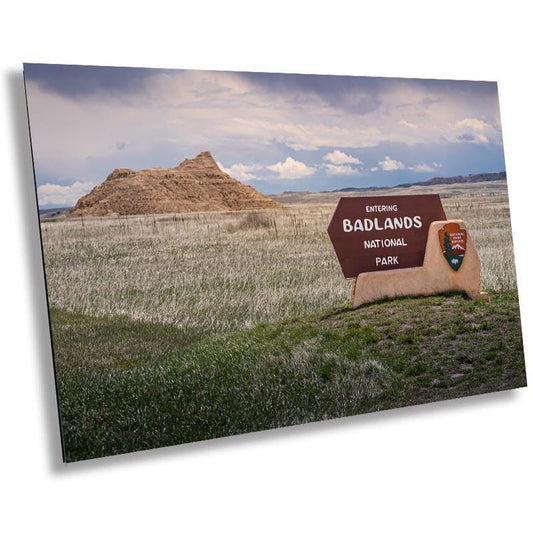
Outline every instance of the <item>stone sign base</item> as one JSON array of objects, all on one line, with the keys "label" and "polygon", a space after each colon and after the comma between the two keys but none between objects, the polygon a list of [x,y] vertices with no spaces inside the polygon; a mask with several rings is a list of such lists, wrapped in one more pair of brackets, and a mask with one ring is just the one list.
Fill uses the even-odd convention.
[{"label": "stone sign base", "polygon": [[439,240],[439,230],[447,224],[457,223],[461,229],[466,229],[463,220],[432,221],[429,229],[423,265],[422,267],[417,267],[377,272],[368,272],[360,274],[353,282],[352,293],[352,299],[353,307],[358,307],[363,304],[386,298],[409,296],[429,295],[452,291],[464,291],[469,298],[480,298],[486,301],[490,301],[489,294],[480,291],[480,260],[470,235],[467,236],[467,243],[463,261],[459,269],[455,271],[448,263],[444,256]]}]

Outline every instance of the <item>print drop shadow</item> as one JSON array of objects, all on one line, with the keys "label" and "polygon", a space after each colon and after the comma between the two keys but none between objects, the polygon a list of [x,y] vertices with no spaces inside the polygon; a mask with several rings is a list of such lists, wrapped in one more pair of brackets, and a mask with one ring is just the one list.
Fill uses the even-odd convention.
[{"label": "print drop shadow", "polygon": [[[50,334],[39,228],[38,210],[36,200],[35,189],[22,70],[7,73],[5,82],[8,87],[11,130],[16,148],[15,158],[16,174],[13,178],[18,185],[17,210],[17,220],[12,222],[21,226],[24,242],[20,243],[24,257],[28,279],[31,316],[26,317],[28,330],[34,337],[36,351],[32,355],[39,372],[39,389],[38,394],[46,433],[43,437],[52,470],[56,469],[62,465],[62,451],[60,435]],[[43,444],[35,442],[36,447]]]}]

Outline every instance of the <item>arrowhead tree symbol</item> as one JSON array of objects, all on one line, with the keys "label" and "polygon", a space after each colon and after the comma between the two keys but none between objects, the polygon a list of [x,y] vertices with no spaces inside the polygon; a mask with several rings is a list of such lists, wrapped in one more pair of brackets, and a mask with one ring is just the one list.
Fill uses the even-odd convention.
[{"label": "arrowhead tree symbol", "polygon": [[467,244],[467,234],[465,229],[461,229],[457,223],[449,223],[439,230],[439,239],[444,256],[450,266],[454,271],[458,271],[463,262]]}]

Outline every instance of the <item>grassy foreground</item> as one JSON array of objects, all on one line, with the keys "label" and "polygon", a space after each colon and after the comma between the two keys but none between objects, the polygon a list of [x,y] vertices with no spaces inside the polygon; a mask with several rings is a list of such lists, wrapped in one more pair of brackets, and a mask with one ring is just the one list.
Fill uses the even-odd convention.
[{"label": "grassy foreground", "polygon": [[409,298],[374,304],[355,310],[349,308],[256,326],[247,330],[221,334],[207,334],[204,330],[131,320],[127,317],[94,317],[52,308],[52,322],[59,396],[66,461],[73,461],[308,422],[409,405],[526,386],[517,292],[494,294],[492,304],[467,300],[457,294],[420,298]]}]

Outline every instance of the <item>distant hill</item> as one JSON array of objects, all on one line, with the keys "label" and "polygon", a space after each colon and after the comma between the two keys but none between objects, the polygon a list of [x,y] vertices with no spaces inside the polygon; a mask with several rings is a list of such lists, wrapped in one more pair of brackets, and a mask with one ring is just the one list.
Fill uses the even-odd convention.
[{"label": "distant hill", "polygon": [[64,215],[70,210],[70,207],[61,207],[57,208],[53,208],[39,209],[39,215],[40,219],[48,219],[53,218]]},{"label": "distant hill", "polygon": [[153,168],[136,171],[125,168],[114,169],[102,184],[95,187],[91,192],[79,199],[67,216],[100,216],[174,213],[204,211],[227,211],[279,207],[278,202],[260,193],[251,186],[243,184],[222,171],[209,152],[202,152],[192,160],[187,159],[174,168]]},{"label": "distant hill", "polygon": [[443,177],[434,177],[424,181],[419,182],[399,184],[392,186],[370,187],[363,188],[355,187],[351,187],[333,190],[331,191],[321,191],[322,193],[333,192],[351,192],[360,190],[364,191],[381,190],[395,188],[405,188],[415,186],[428,186],[465,183],[471,183],[506,180],[506,171],[490,173],[471,174],[467,176]]}]

